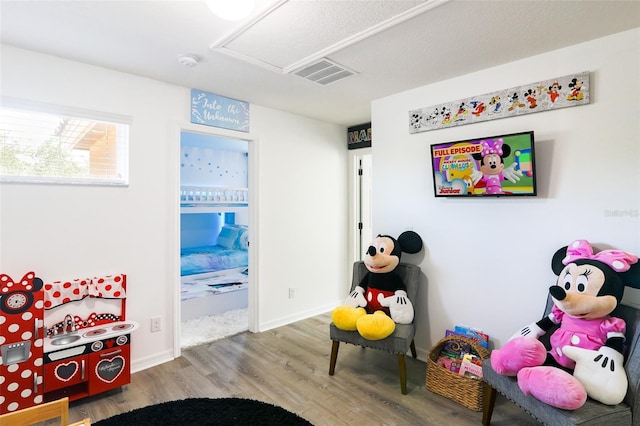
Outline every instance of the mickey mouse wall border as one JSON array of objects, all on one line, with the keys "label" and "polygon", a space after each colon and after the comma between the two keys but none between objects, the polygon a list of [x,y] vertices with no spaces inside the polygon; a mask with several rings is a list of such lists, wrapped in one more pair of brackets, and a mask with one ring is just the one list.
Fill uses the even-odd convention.
[{"label": "mickey mouse wall border", "polygon": [[589,71],[559,77],[519,86],[414,110],[409,111],[408,116],[410,134],[503,118],[589,104],[590,100],[589,91],[590,86]]}]

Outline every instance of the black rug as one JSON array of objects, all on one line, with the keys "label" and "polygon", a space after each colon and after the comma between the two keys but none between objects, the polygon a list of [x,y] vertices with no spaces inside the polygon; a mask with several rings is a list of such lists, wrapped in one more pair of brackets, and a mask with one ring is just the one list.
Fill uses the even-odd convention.
[{"label": "black rug", "polygon": [[166,402],[156,405],[145,407],[121,414],[93,423],[94,426],[175,426],[184,425],[193,426],[226,425],[263,425],[267,426],[276,425],[307,426],[312,425],[308,421],[280,407],[256,400],[235,398],[208,399],[203,397]]}]

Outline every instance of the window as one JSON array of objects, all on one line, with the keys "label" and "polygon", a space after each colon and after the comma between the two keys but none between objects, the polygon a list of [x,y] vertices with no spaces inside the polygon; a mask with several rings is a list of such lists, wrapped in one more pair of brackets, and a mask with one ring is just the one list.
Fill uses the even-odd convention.
[{"label": "window", "polygon": [[110,114],[21,101],[3,98],[0,108],[0,178],[2,182],[58,183],[100,185],[128,185],[128,160],[129,118]]}]

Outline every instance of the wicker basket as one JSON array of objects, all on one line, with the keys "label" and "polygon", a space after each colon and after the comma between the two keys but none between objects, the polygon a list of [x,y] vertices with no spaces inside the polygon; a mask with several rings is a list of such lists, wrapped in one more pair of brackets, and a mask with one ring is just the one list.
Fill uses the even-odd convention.
[{"label": "wicker basket", "polygon": [[444,345],[448,341],[452,340],[465,342],[473,348],[483,360],[489,357],[489,352],[474,340],[464,337],[455,335],[451,335],[442,339],[430,350],[427,360],[426,385],[427,389],[452,400],[474,411],[482,411],[484,399],[484,382],[481,380],[463,376],[450,371],[441,365],[437,364],[437,360]]}]

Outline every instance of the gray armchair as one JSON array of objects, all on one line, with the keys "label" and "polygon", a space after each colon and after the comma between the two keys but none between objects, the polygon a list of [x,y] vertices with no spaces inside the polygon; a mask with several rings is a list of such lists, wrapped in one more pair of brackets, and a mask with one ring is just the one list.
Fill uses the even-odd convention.
[{"label": "gray armchair", "polygon": [[[329,375],[334,375],[337,356],[340,342],[349,343],[367,348],[382,350],[397,355],[401,389],[402,394],[407,394],[405,354],[410,350],[413,357],[417,357],[414,340],[416,330],[415,322],[410,324],[397,324],[393,334],[384,339],[375,341],[365,339],[356,331],[347,331],[338,329],[332,322],[330,326],[330,337],[332,341]],[[407,295],[414,307],[417,311],[416,299],[420,274],[420,268],[415,265],[400,263],[395,270],[402,280],[407,288]],[[354,262],[351,291],[357,286],[368,271],[363,261]]]},{"label": "gray armchair", "polygon": [[[625,359],[625,367],[629,383],[627,394],[623,402],[615,406],[609,406],[588,398],[584,406],[576,410],[570,411],[554,408],[538,400],[530,395],[524,395],[518,386],[515,378],[497,374],[492,368],[490,362],[483,363],[483,379],[486,384],[482,424],[486,426],[490,424],[491,416],[498,391],[542,423],[555,426],[566,425],[598,425],[615,426],[620,425],[631,426],[640,425],[640,310],[631,306],[619,305],[612,315],[624,319],[627,326],[626,339],[627,355]],[[551,311],[552,301],[548,298],[544,316],[548,315]]]}]

